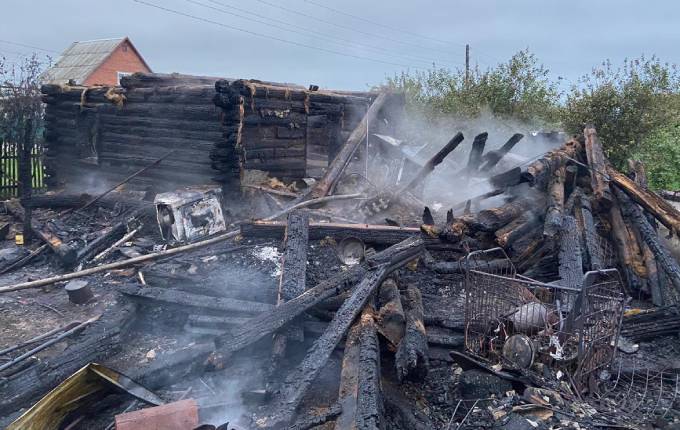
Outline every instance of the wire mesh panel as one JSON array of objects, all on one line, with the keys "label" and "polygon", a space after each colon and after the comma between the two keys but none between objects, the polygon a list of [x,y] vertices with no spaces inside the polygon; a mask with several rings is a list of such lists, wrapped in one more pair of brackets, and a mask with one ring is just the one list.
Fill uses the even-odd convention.
[{"label": "wire mesh panel", "polygon": [[518,367],[530,371],[539,363],[546,364],[548,368],[561,370],[573,375],[577,384],[582,385],[591,374],[612,361],[623,311],[623,293],[617,270],[613,269],[589,272],[585,275],[582,288],[573,288],[540,282],[518,275],[512,263],[500,247],[489,250],[472,252],[465,259],[465,344],[468,351],[494,362],[501,362],[509,367]]}]

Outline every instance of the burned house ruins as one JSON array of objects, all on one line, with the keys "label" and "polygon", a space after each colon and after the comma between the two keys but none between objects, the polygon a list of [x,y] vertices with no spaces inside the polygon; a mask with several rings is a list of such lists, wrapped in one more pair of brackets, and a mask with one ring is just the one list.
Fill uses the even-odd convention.
[{"label": "burned house ruins", "polygon": [[680,377],[676,362],[679,328],[680,269],[674,242],[680,233],[680,211],[648,188],[643,164],[632,161],[624,174],[607,162],[595,129],[587,125],[580,136],[532,134],[527,130],[458,132],[418,153],[398,135],[404,96],[387,92],[344,92],[269,82],[137,73],[122,80],[122,87],[45,86],[47,159],[51,190],[30,199],[5,201],[7,227],[18,231],[29,207],[36,242],[31,251],[19,247],[3,256],[1,298],[7,329],[0,354],[0,422],[10,429],[94,428],[311,429],[662,428],[678,424]]}]

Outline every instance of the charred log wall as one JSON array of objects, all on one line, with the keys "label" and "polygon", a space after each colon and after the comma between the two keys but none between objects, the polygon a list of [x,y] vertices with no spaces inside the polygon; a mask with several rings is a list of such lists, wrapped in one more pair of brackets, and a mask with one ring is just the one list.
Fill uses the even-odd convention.
[{"label": "charred log wall", "polygon": [[215,173],[210,164],[210,151],[222,138],[218,110],[213,103],[215,78],[170,74],[136,74],[121,79],[122,87],[76,87],[53,85],[43,85],[42,89],[46,110],[45,118],[46,166],[49,177],[48,185],[55,186],[61,184],[96,189],[116,184],[132,173],[146,166],[172,150],[173,154],[159,164],[130,181],[129,187],[137,190],[169,191],[182,186],[212,183]]},{"label": "charred log wall", "polygon": [[[375,93],[349,93],[307,90],[303,87],[242,80],[231,82],[225,80],[216,82],[215,104],[222,108],[222,123],[224,138],[215,147],[211,154],[212,164],[223,180],[233,180],[241,177],[250,170],[262,170],[283,179],[298,179],[304,177],[321,177],[329,164],[366,112],[375,97]],[[399,103],[395,103],[394,109],[399,109]],[[372,127],[372,132],[378,132]]]}]

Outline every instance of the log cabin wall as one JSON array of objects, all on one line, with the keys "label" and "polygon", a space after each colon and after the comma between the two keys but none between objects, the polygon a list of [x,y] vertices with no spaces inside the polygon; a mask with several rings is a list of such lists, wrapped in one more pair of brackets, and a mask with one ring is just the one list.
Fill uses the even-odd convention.
[{"label": "log cabin wall", "polygon": [[53,85],[43,85],[42,89],[46,110],[45,118],[46,166],[50,186],[71,186],[81,191],[101,189],[115,184],[174,149],[174,154],[128,183],[130,188],[158,192],[173,190],[183,186],[214,183],[215,171],[211,168],[210,151],[223,139],[219,119],[220,111],[212,102],[217,78],[180,75],[146,74],[134,74],[121,80],[121,87],[76,87]]},{"label": "log cabin wall", "polygon": [[241,179],[248,170],[262,170],[283,180],[292,180],[307,177],[320,178],[325,169],[361,119],[377,94],[368,92],[336,92],[306,89],[299,86],[268,83],[250,80],[222,81],[216,82],[215,104],[223,109],[222,124],[225,137],[215,148],[211,155],[214,168],[220,172],[220,176],[224,181]]},{"label": "log cabin wall", "polygon": [[[64,186],[75,190],[95,192],[115,184],[174,149],[174,154],[128,183],[127,188],[157,192],[169,191],[188,185],[215,183],[235,190],[247,170],[261,170],[281,179],[292,180],[308,177],[319,178],[362,118],[378,93],[362,92],[313,91],[297,85],[247,80],[233,80],[173,74],[137,73],[121,79],[121,87],[78,87],[59,85],[44,85],[42,89],[46,110],[46,167],[49,187]],[[395,97],[390,110],[396,112],[403,108],[403,98]],[[371,126],[371,133],[389,133],[382,122]]]}]

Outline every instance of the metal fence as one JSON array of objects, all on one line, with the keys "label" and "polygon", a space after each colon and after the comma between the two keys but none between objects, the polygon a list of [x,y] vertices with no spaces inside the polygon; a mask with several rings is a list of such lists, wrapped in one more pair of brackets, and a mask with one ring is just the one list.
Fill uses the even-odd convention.
[{"label": "metal fence", "polygon": [[[18,197],[20,192],[19,181],[19,158],[18,147],[15,143],[5,141],[0,138],[0,199],[5,199]],[[31,153],[32,187],[34,191],[39,191],[45,188],[44,175],[44,167],[42,159],[43,151],[42,145],[36,144]]]}]

